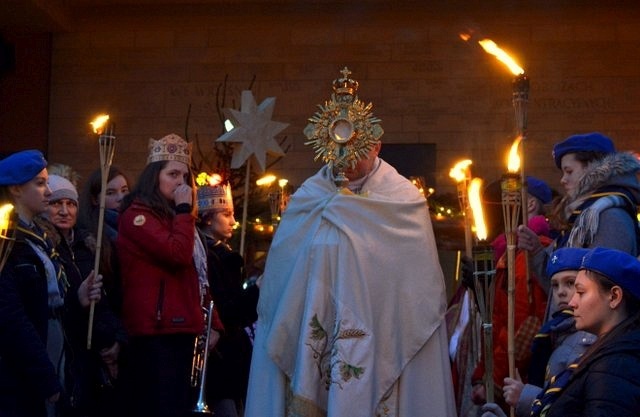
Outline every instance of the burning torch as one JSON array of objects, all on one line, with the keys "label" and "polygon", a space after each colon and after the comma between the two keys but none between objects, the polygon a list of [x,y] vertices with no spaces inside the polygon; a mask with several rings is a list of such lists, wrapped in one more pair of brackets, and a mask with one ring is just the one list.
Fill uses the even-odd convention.
[{"label": "burning torch", "polygon": [[[99,213],[96,240],[96,246],[94,264],[94,273],[96,277],[99,272],[100,260],[104,220],[107,181],[114,154],[115,146],[115,137],[114,133],[115,127],[114,123],[109,123],[109,115],[100,115],[90,123],[93,127],[93,132],[99,135],[98,139],[100,158],[101,180],[101,188],[99,202]],[[95,307],[95,301],[92,300],[90,306],[88,327],[87,340],[87,349],[91,349],[92,340],[93,322]]]},{"label": "burning torch", "polygon": [[468,198],[473,215],[477,240],[477,244],[473,249],[474,273],[474,287],[476,295],[476,301],[481,318],[484,346],[484,356],[485,370],[484,379],[487,402],[494,402],[493,361],[493,342],[492,319],[495,294],[495,269],[493,259],[494,255],[491,246],[486,243],[487,233],[481,201],[480,192],[482,185],[482,179],[474,178],[469,185]]}]

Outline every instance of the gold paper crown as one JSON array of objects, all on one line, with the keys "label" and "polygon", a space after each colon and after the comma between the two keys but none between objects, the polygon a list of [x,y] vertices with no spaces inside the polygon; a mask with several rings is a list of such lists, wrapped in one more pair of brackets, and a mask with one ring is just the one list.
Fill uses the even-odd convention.
[{"label": "gold paper crown", "polygon": [[158,140],[150,139],[148,144],[149,154],[147,161],[147,164],[159,161],[168,161],[175,160],[190,165],[191,161],[191,154],[192,144],[187,142],[179,136],[175,134],[170,134]]},{"label": "gold paper crown", "polygon": [[234,208],[231,187],[228,183],[223,185],[219,184],[214,186],[206,185],[202,186],[197,189],[197,195],[198,211],[200,214],[214,210],[225,210],[230,209],[232,212]]},{"label": "gold paper crown", "polygon": [[316,154],[314,160],[322,159],[326,163],[339,170],[355,166],[356,162],[365,157],[382,136],[384,132],[379,123],[381,120],[373,116],[371,110],[373,106],[370,102],[367,106],[355,94],[359,86],[359,82],[347,77],[351,73],[346,66],[341,72],[343,76],[333,81],[333,93],[330,101],[318,106],[320,110],[312,117],[308,119],[310,123],[304,129],[305,136],[309,139],[305,144],[313,146]]}]

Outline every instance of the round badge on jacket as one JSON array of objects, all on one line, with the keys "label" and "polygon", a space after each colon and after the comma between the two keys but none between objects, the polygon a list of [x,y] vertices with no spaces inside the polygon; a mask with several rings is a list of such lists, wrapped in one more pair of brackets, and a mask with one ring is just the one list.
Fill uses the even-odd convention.
[{"label": "round badge on jacket", "polygon": [[145,216],[141,214],[139,215],[138,215],[134,218],[133,223],[136,226],[141,226],[145,224],[146,220]]}]

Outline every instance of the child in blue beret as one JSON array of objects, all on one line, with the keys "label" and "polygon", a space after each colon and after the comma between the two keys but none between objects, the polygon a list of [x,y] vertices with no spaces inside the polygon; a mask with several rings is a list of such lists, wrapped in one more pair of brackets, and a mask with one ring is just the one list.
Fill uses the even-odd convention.
[{"label": "child in blue beret", "polygon": [[17,216],[14,246],[0,275],[0,377],[0,415],[40,417],[56,411],[56,405],[63,391],[65,347],[63,320],[65,309],[69,304],[78,304],[87,308],[92,300],[99,300],[102,286],[100,277],[89,276],[82,284],[76,293],[67,293],[67,284],[65,272],[49,237],[34,221],[37,216],[46,211],[51,193],[47,184],[48,176],[45,159],[39,150],[25,150],[11,155],[0,161],[0,204],[11,203]]},{"label": "child in blue beret", "polygon": [[551,294],[550,307],[553,313],[534,337],[532,348],[532,357],[529,367],[528,377],[525,385],[517,378],[506,378],[503,390],[506,402],[515,408],[517,417],[529,417],[533,400],[549,383],[552,377],[558,374],[583,354],[587,348],[595,342],[596,336],[585,331],[578,331],[575,327],[575,320],[573,316],[573,310],[569,307],[569,303],[575,292],[575,281],[584,256],[590,250],[581,248],[561,248],[553,252],[547,267],[547,275],[551,277]]},{"label": "child in blue beret", "polygon": [[[575,284],[576,291],[568,305],[573,309],[577,329],[587,331],[598,336],[598,340],[576,361],[555,377],[548,389],[541,393],[532,405],[531,416],[561,417],[570,416],[595,416],[606,417],[637,416],[640,409],[640,262],[637,258],[619,250],[600,247],[592,248],[584,257]],[[485,409],[483,416],[501,416],[501,411],[492,405]]]}]

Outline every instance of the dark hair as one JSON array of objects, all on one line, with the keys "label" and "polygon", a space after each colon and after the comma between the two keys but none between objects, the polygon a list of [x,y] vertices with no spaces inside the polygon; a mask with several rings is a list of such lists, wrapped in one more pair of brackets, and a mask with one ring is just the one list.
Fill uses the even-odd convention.
[{"label": "dark hair", "polygon": [[[77,228],[84,233],[80,234],[85,237],[85,242],[90,249],[95,253],[94,247],[98,232],[99,213],[100,209],[99,204],[99,196],[102,190],[102,170],[99,168],[92,172],[83,187],[79,196]],[[112,275],[116,273],[114,263],[114,245],[108,235],[103,232],[101,238],[100,271],[104,276],[106,288],[112,288],[114,284]],[[120,175],[124,177],[128,184],[130,183],[128,177],[117,167],[111,165],[107,178],[107,182]],[[85,233],[88,233],[89,239]]]},{"label": "dark hair", "polygon": [[[169,218],[173,217],[175,206],[166,199],[161,193],[159,189],[159,174],[161,170],[165,168],[169,161],[163,160],[147,164],[139,177],[135,188],[123,199],[121,211],[125,210],[131,205],[134,200],[137,200],[148,206],[155,212],[161,216]],[[193,174],[190,166],[188,166],[188,173],[190,180],[190,185],[195,189],[193,182]]]},{"label": "dark hair", "polygon": [[9,186],[0,186],[0,205],[3,205],[9,203],[14,203],[14,199],[9,191]]},{"label": "dark hair", "polygon": [[[596,283],[601,291],[608,292],[615,286],[620,286],[607,277],[597,272],[589,270],[585,270],[586,275]],[[631,316],[638,314],[640,311],[640,301],[627,290],[623,289],[623,301],[626,315]]]},{"label": "dark hair", "polygon": [[[79,198],[78,226],[83,229],[87,230],[96,235],[99,215],[99,198],[102,186],[102,173],[100,167],[92,172],[82,189]],[[123,176],[129,186],[131,183],[127,175],[116,166],[111,166],[107,178],[107,183],[118,176]]]},{"label": "dark hair", "polygon": [[573,153],[574,157],[576,161],[580,162],[584,166],[585,166],[592,162],[599,161],[606,157],[609,153],[594,151],[578,151]]},{"label": "dark hair", "polygon": [[[589,357],[600,349],[609,339],[614,338],[618,335],[640,328],[640,301],[634,297],[628,292],[623,290],[623,300],[625,312],[628,316],[619,323],[610,331],[606,334],[598,337],[595,343],[591,345],[579,360],[581,364]],[[610,291],[612,287],[618,285],[602,274],[589,270],[585,270],[587,277],[595,282],[600,290],[605,292]]]},{"label": "dark hair", "polygon": [[[569,202],[566,196],[557,196],[552,202],[548,217],[550,225],[554,230],[561,231],[568,231],[570,228],[565,211],[566,206]],[[578,151],[576,152],[571,152],[576,160],[584,167],[593,162],[597,162],[602,160],[607,156],[611,154],[609,153],[594,151]]]}]

